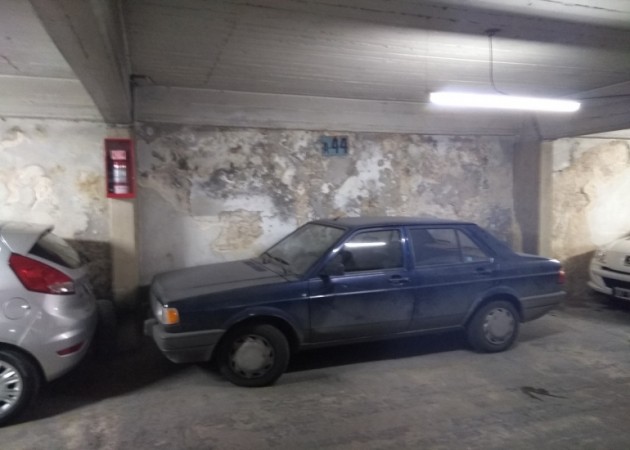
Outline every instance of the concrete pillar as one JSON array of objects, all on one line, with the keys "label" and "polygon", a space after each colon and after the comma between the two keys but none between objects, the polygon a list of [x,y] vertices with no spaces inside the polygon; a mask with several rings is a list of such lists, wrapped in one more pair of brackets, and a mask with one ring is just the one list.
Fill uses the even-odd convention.
[{"label": "concrete pillar", "polygon": [[[136,300],[139,282],[138,253],[136,230],[136,199],[109,199],[112,270],[112,286],[114,303],[120,308],[134,308]],[[108,130],[108,137],[119,138],[133,138],[133,130],[128,127],[113,127]]]},{"label": "concrete pillar", "polygon": [[542,142],[535,119],[532,118],[524,121],[520,137],[516,145],[513,164],[514,194],[514,207],[516,223],[516,228],[520,230],[521,250],[527,253],[540,254],[544,256],[551,256],[551,191],[552,157],[550,143]]},{"label": "concrete pillar", "polygon": [[539,146],[540,157],[539,174],[540,183],[539,220],[538,254],[548,257],[553,257],[552,248],[553,198],[553,182],[552,178],[553,174],[553,141],[542,141]]}]

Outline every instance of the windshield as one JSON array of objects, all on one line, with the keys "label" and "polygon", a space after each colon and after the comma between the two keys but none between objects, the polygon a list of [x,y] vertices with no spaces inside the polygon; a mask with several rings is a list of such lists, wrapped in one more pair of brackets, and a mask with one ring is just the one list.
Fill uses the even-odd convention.
[{"label": "windshield", "polygon": [[261,256],[263,263],[272,263],[280,265],[286,273],[291,273],[297,275],[302,275],[344,234],[344,229],[318,224],[309,223],[301,227],[283,239],[264,253]]}]

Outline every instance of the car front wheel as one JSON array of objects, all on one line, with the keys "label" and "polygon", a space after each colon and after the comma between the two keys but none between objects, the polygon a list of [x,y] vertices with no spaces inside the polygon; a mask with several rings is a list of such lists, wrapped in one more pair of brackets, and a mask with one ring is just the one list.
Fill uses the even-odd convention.
[{"label": "car front wheel", "polygon": [[248,387],[260,387],[272,384],[285,372],[290,356],[289,344],[284,334],[274,326],[267,324],[257,324],[255,325],[239,327],[228,334],[221,345],[217,356],[219,368],[224,377],[236,385]]},{"label": "car front wheel", "polygon": [[485,352],[499,352],[508,349],[514,342],[518,334],[519,326],[519,320],[517,311],[512,304],[506,301],[494,301],[482,306],[474,315],[467,328],[468,339],[473,348],[478,351]]},{"label": "car front wheel", "polygon": [[36,395],[39,388],[39,376],[37,371],[31,361],[19,353],[11,350],[0,350],[0,425],[5,423],[18,415],[29,405]]}]

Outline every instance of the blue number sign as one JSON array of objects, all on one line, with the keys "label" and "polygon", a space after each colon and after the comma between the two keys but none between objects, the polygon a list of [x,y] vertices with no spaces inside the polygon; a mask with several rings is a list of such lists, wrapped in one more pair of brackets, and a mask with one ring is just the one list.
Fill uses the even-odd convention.
[{"label": "blue number sign", "polygon": [[348,136],[321,136],[320,141],[322,145],[322,154],[325,156],[343,156],[347,155],[348,151]]}]

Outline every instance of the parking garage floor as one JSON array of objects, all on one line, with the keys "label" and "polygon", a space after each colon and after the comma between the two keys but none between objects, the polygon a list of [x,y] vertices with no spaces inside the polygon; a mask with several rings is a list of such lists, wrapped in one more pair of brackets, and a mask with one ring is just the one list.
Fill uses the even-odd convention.
[{"label": "parking garage floor", "polygon": [[141,341],[141,345],[106,359],[89,358],[73,372],[47,386],[33,409],[18,423],[0,428],[0,449],[20,449],[336,449],[626,449],[630,448],[630,308],[598,300],[576,303],[523,326],[516,347],[501,354],[477,354],[468,349],[462,336],[456,333],[305,352],[295,357],[288,372],[273,387],[253,389],[239,388],[227,382],[209,368],[196,365],[175,365],[164,359],[149,341]]}]

